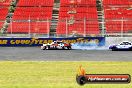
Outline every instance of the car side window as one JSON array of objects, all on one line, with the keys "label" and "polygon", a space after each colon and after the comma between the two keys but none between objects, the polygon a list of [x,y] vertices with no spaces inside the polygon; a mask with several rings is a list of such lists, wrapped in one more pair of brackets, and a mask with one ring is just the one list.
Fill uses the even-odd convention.
[{"label": "car side window", "polygon": [[128,42],[124,42],[119,45],[130,45],[132,44]]},{"label": "car side window", "polygon": [[131,45],[131,43],[127,43],[127,45]]},{"label": "car side window", "polygon": [[130,45],[132,44],[128,42],[127,41],[125,45]]},{"label": "car side window", "polygon": [[124,45],[124,42],[120,44],[120,45]]}]

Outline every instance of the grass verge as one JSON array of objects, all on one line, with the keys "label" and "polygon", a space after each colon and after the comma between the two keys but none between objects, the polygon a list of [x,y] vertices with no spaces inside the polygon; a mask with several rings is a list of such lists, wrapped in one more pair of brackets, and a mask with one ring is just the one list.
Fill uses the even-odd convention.
[{"label": "grass verge", "polygon": [[128,74],[132,75],[132,62],[92,62],[88,61],[82,62],[84,61],[76,62],[64,62],[62,61],[58,62],[50,61],[52,62],[40,61],[32,61],[34,62],[26,61],[15,61],[17,62],[9,61],[6,62],[0,62],[0,88],[82,88],[80,87],[85,88],[132,88],[132,83],[128,84],[87,84],[83,86],[78,85],[76,82],[75,78],[79,64],[80,66],[81,64],[88,74]]}]

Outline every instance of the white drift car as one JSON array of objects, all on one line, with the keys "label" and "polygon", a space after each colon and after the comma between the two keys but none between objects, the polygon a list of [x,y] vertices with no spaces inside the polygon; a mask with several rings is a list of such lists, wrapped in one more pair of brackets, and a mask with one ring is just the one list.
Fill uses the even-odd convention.
[{"label": "white drift car", "polygon": [[108,48],[111,49],[112,51],[119,50],[132,50],[132,43],[130,42],[123,42],[121,43],[116,45],[112,45]]},{"label": "white drift car", "polygon": [[41,46],[41,50],[55,49],[65,49],[69,50],[72,49],[71,46],[71,44],[65,43],[61,41],[55,41],[49,44],[48,42],[48,44],[44,44]]}]

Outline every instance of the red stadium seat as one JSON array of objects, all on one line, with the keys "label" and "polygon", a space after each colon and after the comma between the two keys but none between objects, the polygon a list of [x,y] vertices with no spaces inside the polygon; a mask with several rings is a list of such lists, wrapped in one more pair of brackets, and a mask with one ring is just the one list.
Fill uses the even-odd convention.
[{"label": "red stadium seat", "polygon": [[[52,17],[52,12],[53,8],[54,0],[27,0],[29,1],[25,0],[19,0],[12,19],[15,21],[11,23],[13,24],[9,26],[11,27],[8,28],[8,32],[17,33],[43,33],[43,34],[46,33],[46,35],[49,31],[49,27],[50,28],[46,21],[48,20],[46,19],[51,19]],[[30,20],[31,22],[29,23],[28,21]]]},{"label": "red stadium seat", "polygon": [[66,34],[66,23],[64,22],[58,22],[57,30],[57,34]]},{"label": "red stadium seat", "polygon": [[[75,0],[75,4],[84,5],[96,5],[96,0]],[[72,1],[68,0],[60,0],[61,2],[61,6],[69,6],[71,4],[74,4],[70,2]]]},{"label": "red stadium seat", "polygon": [[132,31],[132,20],[127,20],[129,21],[124,21],[123,24],[123,29],[127,31],[127,32]]},{"label": "red stadium seat", "polygon": [[46,26],[48,26],[46,22],[33,22],[29,23],[25,22],[12,22],[12,24],[10,24],[10,26],[8,30],[8,32],[17,33],[40,33],[47,34],[49,31],[49,27]]},{"label": "red stadium seat", "polygon": [[1,22],[0,20],[0,28],[2,28],[4,22]]},{"label": "red stadium seat", "polygon": [[[131,26],[132,24],[131,22],[128,21],[125,22],[125,21],[123,23],[121,21],[113,21],[113,22],[108,22],[106,23],[106,28],[108,33],[112,33],[113,32],[113,33],[120,33],[122,30],[123,32],[128,32],[128,30],[132,30],[132,26]],[[123,24],[123,25],[122,25]]]},{"label": "red stadium seat", "polygon": [[129,0],[103,0],[103,4],[106,5],[128,5],[129,4]]},{"label": "red stadium seat", "polygon": [[40,7],[42,8],[34,7],[20,7],[16,8],[16,12],[15,10],[13,17],[13,20],[30,20],[28,19],[33,20],[35,20],[42,19],[40,20],[45,19],[51,19],[52,17],[52,7]]},{"label": "red stadium seat", "polygon": [[19,0],[18,4],[16,5],[19,6],[53,6],[54,0],[27,0],[29,1],[25,0]]},{"label": "red stadium seat", "polygon": [[[62,20],[66,20],[66,19],[68,20],[72,18],[73,16],[74,20],[76,20],[73,24],[69,25],[67,25],[67,30],[68,34],[70,34],[74,32],[76,32],[80,34],[84,34],[85,33],[84,30],[84,21],[83,19],[85,18],[89,20],[92,19],[96,20],[98,19],[97,15],[96,0],[80,0],[81,1],[76,3],[78,6],[74,8],[70,8],[72,7],[70,5],[72,4],[68,1],[70,0],[61,0],[59,15],[59,19],[60,21]],[[98,25],[99,27],[97,20],[93,26],[93,24],[89,23],[86,24],[86,33],[90,34],[92,33],[93,35],[94,31],[97,35],[99,33],[99,29]],[[57,34],[66,34],[66,21],[62,22],[58,22],[57,30]],[[67,13],[71,11],[73,11],[76,13],[72,14]],[[77,20],[79,19],[83,20],[81,22]],[[88,6],[92,6],[93,7],[88,7]],[[80,1],[78,0],[76,0],[78,1]],[[90,26],[92,25],[92,27]]]},{"label": "red stadium seat", "polygon": [[[132,21],[128,20],[132,18],[132,10],[128,10],[127,6],[128,7],[129,7],[130,1],[128,0],[103,0],[104,10],[105,20],[109,20],[107,21],[106,22],[106,29],[107,33],[118,32],[120,33],[122,29],[123,31],[124,32],[129,32],[127,31],[132,30],[131,22]],[[123,24],[122,25],[122,20],[124,20]],[[113,20],[115,21],[112,21]]]},{"label": "red stadium seat", "polygon": [[89,21],[87,22],[86,23],[86,33],[89,34],[99,34],[99,26],[98,21]]},{"label": "red stadium seat", "polygon": [[125,8],[117,8],[114,10],[111,8],[107,9],[109,8],[104,8],[105,18],[108,19],[115,19],[128,18],[132,18],[132,10],[128,10]]},{"label": "red stadium seat", "polygon": [[1,9],[0,7],[0,12],[3,14],[0,14],[0,20],[5,20],[8,13],[8,8],[6,7],[2,7]]},{"label": "red stadium seat", "polygon": [[11,1],[13,0],[0,0],[0,6],[9,6]]}]

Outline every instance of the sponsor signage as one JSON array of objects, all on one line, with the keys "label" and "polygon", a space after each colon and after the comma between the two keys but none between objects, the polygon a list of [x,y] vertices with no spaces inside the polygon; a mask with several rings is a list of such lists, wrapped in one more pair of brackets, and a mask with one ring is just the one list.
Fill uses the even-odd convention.
[{"label": "sponsor signage", "polygon": [[88,84],[92,84],[96,83],[100,84],[105,83],[110,83],[108,84],[113,83],[111,84],[121,83],[119,84],[130,83],[131,81],[131,76],[128,74],[87,74],[83,75],[77,76],[76,80],[78,84],[83,85],[87,83]]},{"label": "sponsor signage", "polygon": [[72,38],[0,38],[0,46],[10,46],[8,47],[12,46],[10,47],[15,46],[15,47],[18,46],[40,46],[45,43],[50,43],[57,40],[63,41],[69,43],[75,43],[79,42],[77,43],[84,42],[85,43],[94,42],[99,46],[104,46],[105,44],[105,38],[103,37],[74,37]]}]

